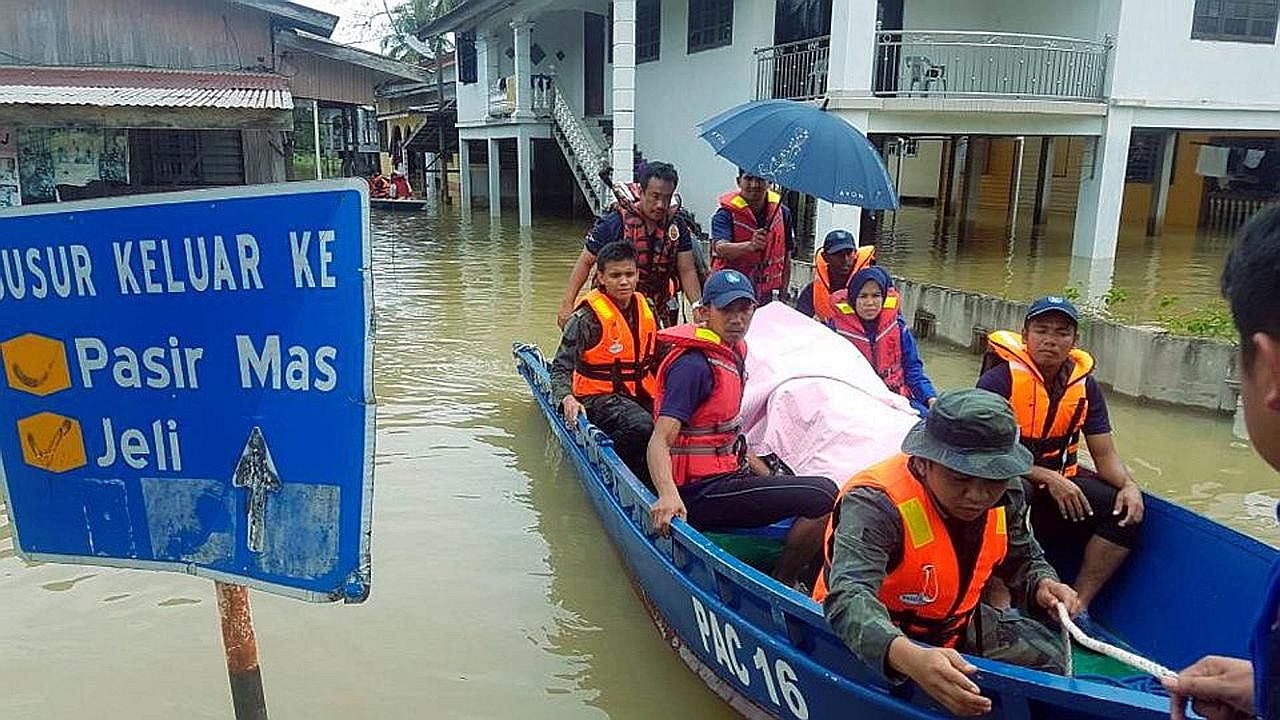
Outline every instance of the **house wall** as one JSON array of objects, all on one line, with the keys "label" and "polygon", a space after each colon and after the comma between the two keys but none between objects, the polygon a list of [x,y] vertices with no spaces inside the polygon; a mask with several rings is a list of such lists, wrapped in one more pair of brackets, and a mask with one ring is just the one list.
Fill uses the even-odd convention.
[{"label": "house wall", "polygon": [[917,154],[913,157],[901,157],[901,165],[896,155],[888,157],[886,161],[896,189],[902,198],[933,198],[937,195],[939,174],[941,170],[945,142],[941,140],[919,140],[917,144]]},{"label": "house wall", "polygon": [[[1064,36],[1089,39],[1096,38],[1099,10],[1098,0],[1072,0],[1065,2],[1058,0],[904,0],[904,29],[957,30],[984,30]],[[851,0],[861,2],[874,0]]]},{"label": "house wall", "polygon": [[1141,100],[1148,105],[1195,103],[1195,107],[1212,107],[1217,110],[1235,107],[1255,107],[1280,104],[1280,83],[1267,80],[1280,74],[1280,45],[1190,40],[1194,0],[1124,0],[1119,12],[1117,44],[1113,52],[1114,64],[1111,95],[1116,100]]},{"label": "house wall", "polygon": [[296,97],[302,97],[349,104],[374,106],[376,102],[375,85],[387,80],[389,76],[366,68],[299,51],[288,50],[280,53],[278,70],[288,76],[292,94]]},{"label": "house wall", "polygon": [[737,172],[731,163],[715,155],[708,144],[697,136],[696,124],[720,112],[753,99],[755,76],[753,49],[773,45],[773,3],[745,0],[735,1],[732,45],[687,54],[688,0],[663,0],[662,7],[661,46],[659,60],[637,65],[636,137],[639,148],[646,158],[673,162],[681,176],[679,188],[685,206],[690,208],[706,230],[716,206],[716,195],[732,186]]},{"label": "house wall", "polygon": [[5,51],[4,63],[76,66],[118,65],[215,70],[238,70],[272,65],[270,18],[266,13],[228,2],[209,2],[205,0],[42,0],[38,2],[0,2],[0,49]]}]

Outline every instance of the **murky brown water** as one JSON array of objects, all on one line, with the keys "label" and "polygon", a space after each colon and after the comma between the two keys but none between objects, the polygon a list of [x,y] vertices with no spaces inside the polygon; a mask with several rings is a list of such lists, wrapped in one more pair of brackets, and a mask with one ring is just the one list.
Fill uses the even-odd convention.
[{"label": "murky brown water", "polygon": [[[1155,320],[1162,312],[1181,313],[1207,307],[1224,308],[1218,289],[1218,280],[1232,237],[1169,226],[1160,237],[1147,238],[1144,225],[1122,224],[1114,261],[1087,261],[1071,258],[1072,217],[1054,215],[1046,225],[1033,230],[1024,217],[1015,233],[1007,231],[1004,213],[980,212],[973,230],[962,239],[954,223],[942,235],[933,208],[905,207],[897,213],[886,213],[877,255],[892,272],[928,282],[1022,300],[1074,287],[1081,297],[1099,304],[1110,291],[1113,302],[1111,310],[1123,317],[1138,320]],[[1173,303],[1162,309],[1162,301]]]},{"label": "murky brown water", "polygon": [[[493,228],[481,212],[472,219],[375,214],[378,434],[372,596],[363,606],[314,606],[254,593],[253,603],[268,700],[272,718],[401,718],[732,717],[664,644],[645,614],[576,480],[564,466],[512,365],[509,346],[516,339],[536,342],[548,350],[555,341],[554,308],[584,228],[581,223],[541,220],[536,232],[520,232],[511,223]],[[211,582],[183,576],[58,565],[30,565],[14,557],[5,518],[0,512],[0,676],[4,682],[3,718],[230,718],[231,712]],[[1271,542],[1280,542],[1271,513],[1278,482],[1248,450],[1232,443],[1229,419],[1139,406],[1112,399],[1118,443],[1140,482]],[[977,359],[952,348],[925,346],[927,367],[941,387],[971,383]]]}]

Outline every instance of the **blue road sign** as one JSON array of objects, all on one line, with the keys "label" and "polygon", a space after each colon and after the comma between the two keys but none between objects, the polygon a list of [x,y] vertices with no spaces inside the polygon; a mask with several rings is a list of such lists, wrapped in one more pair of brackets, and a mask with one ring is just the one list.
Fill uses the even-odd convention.
[{"label": "blue road sign", "polygon": [[367,185],[343,180],[119,198],[0,210],[0,351],[5,371],[0,390],[0,468],[19,555],[34,560],[182,571],[312,601],[363,600],[369,592],[374,410],[372,383],[372,306]]}]

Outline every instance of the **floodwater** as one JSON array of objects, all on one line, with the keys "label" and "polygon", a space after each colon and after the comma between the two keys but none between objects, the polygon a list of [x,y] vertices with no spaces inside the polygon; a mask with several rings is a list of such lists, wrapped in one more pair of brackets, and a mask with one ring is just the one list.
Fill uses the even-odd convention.
[{"label": "floodwater", "polygon": [[1073,288],[1080,298],[1102,308],[1109,297],[1111,313],[1132,321],[1156,320],[1163,314],[1184,314],[1207,308],[1226,308],[1219,294],[1218,281],[1233,236],[1170,226],[1159,237],[1145,237],[1145,225],[1122,223],[1115,259],[1092,261],[1071,256],[1073,217],[1053,214],[1045,225],[1033,228],[1024,216],[1014,233],[1009,233],[1004,212],[979,212],[973,228],[962,236],[955,222],[942,229],[933,208],[906,206],[896,213],[886,213],[877,245],[877,258],[895,274],[936,284],[1020,300]]},{"label": "floodwater", "polygon": [[[550,353],[557,336],[553,312],[584,229],[583,222],[540,220],[536,232],[518,230],[512,222],[493,227],[483,211],[466,220],[451,211],[442,216],[375,213],[376,389],[378,417],[372,596],[363,606],[313,605],[253,593],[253,607],[268,702],[272,718],[564,718],[733,717],[660,639],[635,596],[622,566],[513,369],[510,348],[513,340],[533,341]],[[6,520],[0,511],[0,670],[5,718],[92,717],[101,720],[231,717],[212,582],[178,575],[22,562],[14,556]],[[1270,542],[1280,542],[1271,511],[1277,492],[1275,475],[1231,437],[1229,419],[1111,400],[1118,444],[1140,483]],[[940,387],[971,383],[977,359],[956,349],[926,344],[926,365]]]}]

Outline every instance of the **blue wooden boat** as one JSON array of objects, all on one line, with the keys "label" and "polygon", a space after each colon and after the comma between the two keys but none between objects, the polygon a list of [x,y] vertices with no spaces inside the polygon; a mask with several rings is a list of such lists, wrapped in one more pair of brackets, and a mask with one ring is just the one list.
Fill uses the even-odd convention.
[{"label": "blue wooden boat", "polygon": [[[576,471],[607,532],[627,564],[642,603],[681,659],[715,692],[745,717],[802,720],[825,718],[944,718],[947,713],[910,683],[890,687],[855,658],[829,628],[818,604],[784,587],[733,556],[684,523],[674,522],[670,538],[649,537],[648,508],[654,497],[620,461],[607,437],[584,420],[570,428],[561,418],[552,399],[546,360],[534,345],[515,344],[516,366]],[[1091,608],[1091,616],[1138,653],[1176,670],[1209,653],[1246,657],[1246,642],[1276,550],[1158,497],[1148,495],[1141,545]],[[980,658],[969,658],[980,670],[975,680],[993,703],[992,718],[1118,718],[1140,720],[1169,717],[1168,702],[1155,683],[1082,676],[1066,678]]]}]

